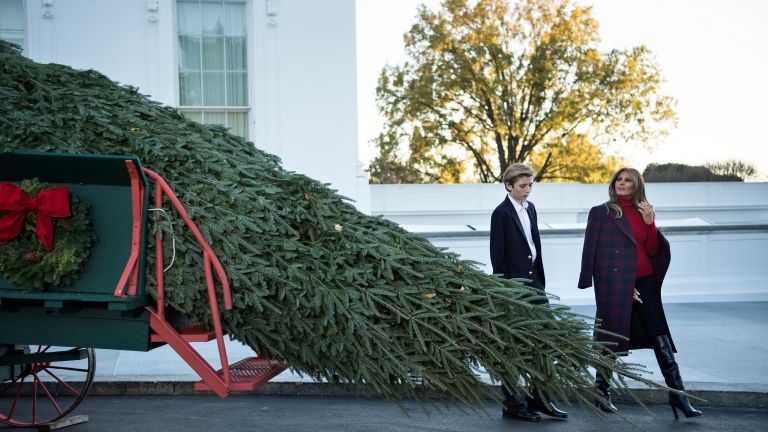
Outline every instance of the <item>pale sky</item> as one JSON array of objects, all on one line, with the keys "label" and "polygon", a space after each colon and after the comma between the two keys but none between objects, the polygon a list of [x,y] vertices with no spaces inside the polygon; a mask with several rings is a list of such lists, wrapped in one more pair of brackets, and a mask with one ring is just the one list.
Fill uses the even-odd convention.
[{"label": "pale sky", "polygon": [[[599,22],[603,49],[624,48],[645,44],[653,52],[666,80],[664,92],[678,99],[679,127],[657,145],[650,155],[644,150],[630,146],[618,152],[632,165],[642,170],[649,163],[675,162],[696,165],[718,160],[737,159],[753,163],[762,174],[762,180],[768,180],[768,18],[768,0],[577,0],[580,5],[593,5],[593,14]],[[357,0],[358,126],[360,159],[366,164],[375,152],[369,142],[381,129],[382,122],[376,109],[375,90],[377,79],[384,64],[401,64],[405,59],[402,36],[415,21],[416,5],[422,2],[435,11],[440,6],[440,0]]]}]

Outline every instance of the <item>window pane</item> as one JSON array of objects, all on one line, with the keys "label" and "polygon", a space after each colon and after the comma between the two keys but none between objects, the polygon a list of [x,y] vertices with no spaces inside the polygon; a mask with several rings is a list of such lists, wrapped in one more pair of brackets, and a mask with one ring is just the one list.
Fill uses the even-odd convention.
[{"label": "window pane", "polygon": [[19,45],[23,48],[25,35],[25,23],[23,9],[23,4],[22,0],[2,0],[0,3],[0,39]]},{"label": "window pane", "polygon": [[201,4],[202,22],[202,35],[224,35],[223,3],[219,2],[214,3],[204,2]]},{"label": "window pane", "polygon": [[227,106],[247,106],[247,73],[243,72],[231,72],[227,74]]},{"label": "window pane", "polygon": [[224,6],[225,10],[226,22],[225,31],[227,36],[233,36],[246,37],[245,5],[241,3],[225,3]]},{"label": "window pane", "polygon": [[202,90],[200,72],[182,72],[179,74],[180,80],[180,104],[183,106],[198,106],[202,105]]},{"label": "window pane", "polygon": [[201,70],[200,47],[200,40],[198,37],[186,36],[179,36],[179,42],[180,46],[179,53],[179,66],[182,71]]},{"label": "window pane", "polygon": [[244,37],[240,38],[227,38],[226,41],[227,50],[226,55],[226,66],[228,71],[245,71],[247,67],[246,64],[246,40]]},{"label": "window pane", "polygon": [[204,122],[207,124],[213,124],[226,125],[226,113],[222,111],[209,111],[205,110],[204,113]]},{"label": "window pane", "polygon": [[224,82],[225,76],[224,72],[203,72],[203,105],[208,106],[225,106],[225,91]]},{"label": "window pane", "polygon": [[200,35],[201,31],[200,12],[200,5],[196,2],[178,2],[177,7],[177,22],[179,35]]},{"label": "window pane", "polygon": [[[248,105],[247,27],[246,2],[235,0],[177,0],[177,13],[179,44],[179,60],[180,106],[222,107],[226,106],[243,107]],[[238,134],[246,135],[248,113],[220,111],[188,110],[185,114],[200,119],[207,123],[231,124]]]},{"label": "window pane", "polygon": [[242,137],[247,139],[248,135],[248,112],[227,112],[227,125],[231,133]]},{"label": "window pane", "polygon": [[203,47],[202,52],[202,65],[204,70],[224,71],[224,37],[202,37],[202,43]]}]

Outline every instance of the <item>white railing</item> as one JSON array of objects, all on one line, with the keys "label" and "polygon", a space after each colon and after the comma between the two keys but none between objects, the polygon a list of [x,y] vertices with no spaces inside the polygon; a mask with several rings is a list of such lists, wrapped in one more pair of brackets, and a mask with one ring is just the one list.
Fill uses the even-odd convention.
[{"label": "white railing", "polygon": [[[382,215],[398,223],[409,225],[460,225],[487,226],[493,209],[504,199],[505,192],[501,184],[441,185],[371,185],[371,214]],[[647,193],[660,219],[700,218],[713,223],[751,223],[768,220],[768,183],[710,182],[706,183],[647,183]],[[590,185],[570,183],[536,183],[530,199],[536,204],[540,224],[552,224],[585,222],[587,213],[591,207],[607,199],[607,185]]]}]

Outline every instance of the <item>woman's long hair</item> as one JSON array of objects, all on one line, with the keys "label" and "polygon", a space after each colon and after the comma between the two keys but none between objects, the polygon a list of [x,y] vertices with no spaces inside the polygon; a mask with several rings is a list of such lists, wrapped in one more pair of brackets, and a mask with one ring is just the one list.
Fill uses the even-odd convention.
[{"label": "woman's long hair", "polygon": [[623,213],[617,192],[616,194],[615,186],[616,180],[623,173],[627,173],[632,180],[634,186],[631,198],[634,206],[636,207],[641,202],[647,202],[643,177],[639,171],[633,168],[624,167],[616,171],[609,184],[609,201],[605,203],[608,208],[609,215],[613,209],[614,218],[621,218]]}]

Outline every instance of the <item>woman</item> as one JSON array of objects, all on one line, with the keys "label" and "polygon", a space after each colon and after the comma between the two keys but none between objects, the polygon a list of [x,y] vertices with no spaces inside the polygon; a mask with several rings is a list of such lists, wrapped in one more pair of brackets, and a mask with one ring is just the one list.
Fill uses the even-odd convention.
[{"label": "woman", "polygon": [[[608,343],[605,348],[617,355],[625,355],[629,349],[652,348],[668,387],[683,391],[684,387],[674,355],[675,351],[661,301],[661,286],[670,262],[669,243],[655,225],[655,212],[646,197],[644,183],[641,174],[633,168],[623,168],[614,174],[609,185],[609,201],[592,208],[588,216],[578,288],[592,287],[593,279],[597,306],[596,317],[601,329],[624,337],[625,339],[601,332],[595,332],[595,340]],[[604,412],[617,412],[610,395],[610,371],[597,371],[596,384],[604,397],[598,404]],[[687,417],[700,416],[701,412],[693,408],[686,396],[669,392],[669,402],[676,420],[680,409]]]}]

